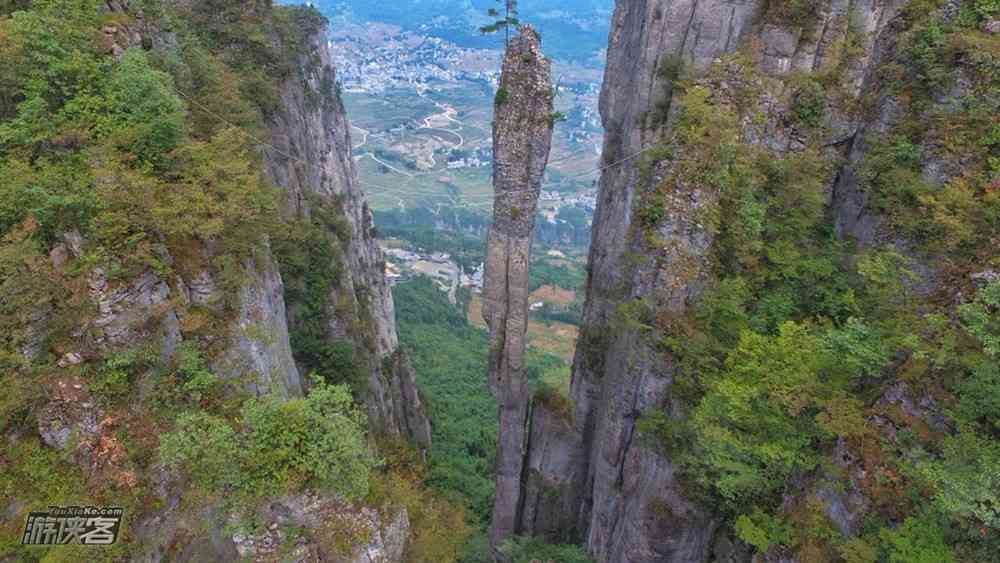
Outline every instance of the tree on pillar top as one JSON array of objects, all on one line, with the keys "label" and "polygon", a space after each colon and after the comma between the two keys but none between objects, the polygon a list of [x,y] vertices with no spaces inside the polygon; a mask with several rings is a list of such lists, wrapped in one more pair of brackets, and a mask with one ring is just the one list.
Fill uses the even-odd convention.
[{"label": "tree on pillar top", "polygon": [[497,0],[498,3],[503,2],[504,6],[503,13],[499,10],[495,8],[490,8],[487,15],[493,18],[497,18],[493,23],[480,27],[480,33],[487,34],[497,33],[503,30],[505,34],[505,46],[509,44],[511,28],[517,29],[521,26],[518,17],[518,4],[517,0]]}]

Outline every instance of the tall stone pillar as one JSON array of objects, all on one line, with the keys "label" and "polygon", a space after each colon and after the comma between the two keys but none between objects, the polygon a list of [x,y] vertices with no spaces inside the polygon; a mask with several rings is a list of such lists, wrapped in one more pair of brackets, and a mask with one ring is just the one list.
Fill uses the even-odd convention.
[{"label": "tall stone pillar", "polygon": [[505,539],[518,532],[518,516],[530,398],[524,364],[525,340],[527,327],[530,250],[539,193],[550,151],[553,125],[553,90],[550,61],[540,51],[540,36],[527,25],[509,44],[503,63],[500,85],[496,100],[493,133],[495,202],[493,223],[488,236],[483,307],[483,314],[490,331],[489,386],[499,405],[499,429],[496,474],[496,493],[490,536],[494,550]]}]

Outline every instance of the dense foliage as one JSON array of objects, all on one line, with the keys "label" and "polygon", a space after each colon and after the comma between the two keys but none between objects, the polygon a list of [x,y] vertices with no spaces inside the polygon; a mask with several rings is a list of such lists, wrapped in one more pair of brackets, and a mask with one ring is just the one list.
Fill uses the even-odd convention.
[{"label": "dense foliage", "polygon": [[[498,425],[497,403],[487,389],[485,378],[489,339],[485,331],[472,326],[467,319],[467,301],[454,306],[430,278],[418,277],[393,288],[400,339],[411,356],[419,385],[432,421],[432,447],[426,483],[450,499],[467,507],[476,532],[463,547],[462,560],[468,563],[485,563],[492,560],[485,532],[492,509],[494,490],[494,468]],[[536,387],[551,379],[545,375],[558,371],[562,383],[566,366],[561,358],[531,350],[527,358],[530,382]],[[513,552],[528,557],[544,546],[537,554],[578,553],[567,547],[565,552],[548,551],[542,542],[527,542]]]},{"label": "dense foliage", "polygon": [[449,303],[447,297],[428,277],[418,277],[412,281],[398,285],[393,289],[401,343],[410,351],[419,387],[426,400],[430,417],[434,421],[429,483],[441,489],[459,493],[475,515],[483,522],[487,521],[492,509],[493,495],[493,470],[497,429],[497,413],[495,401],[487,390],[484,379],[488,348],[486,332],[470,326],[461,309]]},{"label": "dense foliage", "polygon": [[181,469],[201,487],[212,491],[254,496],[282,494],[308,486],[334,489],[348,498],[358,498],[367,494],[369,474],[376,463],[366,443],[364,414],[354,405],[347,387],[317,384],[306,398],[280,401],[272,397],[248,400],[242,408],[236,427],[227,420],[199,411],[180,414],[175,430],[161,437],[159,455],[167,467]]},{"label": "dense foliage", "polygon": [[[224,518],[250,528],[262,500],[309,489],[372,505],[388,519],[405,506],[411,522],[410,561],[453,561],[466,536],[464,510],[423,487],[422,463],[414,457],[402,468],[391,444],[375,443],[357,401],[370,371],[351,340],[331,341],[327,336],[330,293],[340,285],[351,231],[336,197],[312,202],[309,218],[292,218],[264,171],[268,119],[280,111],[279,86],[298,82],[318,62],[308,43],[324,21],[311,7],[276,7],[268,0],[185,2],[32,0],[0,3],[0,382],[7,389],[0,400],[1,465],[0,502],[9,515],[0,527],[0,558],[19,560],[125,560],[137,555],[138,522],[164,507],[164,494],[183,498],[178,512],[205,514],[197,524],[222,529]],[[257,373],[221,373],[234,338],[270,345],[276,336],[258,325],[237,323],[242,303],[248,282],[276,264],[283,274],[293,353],[301,366],[318,374],[303,397],[284,398],[282,392],[249,398],[245,386]],[[127,518],[116,547],[102,551],[21,547],[19,541],[25,512],[53,505],[124,505]],[[67,446],[56,452],[38,417],[49,408],[70,409]],[[170,294],[162,303],[119,304],[123,289],[151,280],[153,297]],[[333,101],[333,84],[300,81],[308,104]],[[132,324],[116,339],[96,319],[110,307]],[[353,548],[362,538],[332,530],[339,547]],[[59,404],[52,389],[73,389],[74,399]],[[362,318],[349,334],[365,343]],[[166,537],[184,544],[202,531]],[[95,430],[73,416],[97,416]],[[78,437],[78,427],[97,434]]]},{"label": "dense foliage", "polygon": [[[700,219],[716,237],[711,256],[715,281],[685,318],[652,316],[643,302],[626,304],[619,312],[681,365],[674,386],[690,413],[683,419],[664,409],[646,412],[639,431],[680,464],[684,482],[707,502],[725,509],[738,536],[759,550],[796,551],[803,560],[890,561],[979,561],[1000,558],[997,521],[997,437],[1000,367],[997,358],[1000,283],[989,277],[971,285],[969,276],[996,265],[998,152],[994,139],[1000,102],[997,38],[981,33],[980,23],[999,12],[994,1],[964,7],[961,17],[947,23],[931,11],[913,11],[900,43],[905,61],[893,67],[888,87],[905,101],[905,118],[884,137],[874,139],[857,173],[872,212],[884,217],[890,234],[863,250],[834,233],[827,187],[835,161],[814,146],[826,120],[824,107],[844,96],[831,78],[843,65],[792,78],[789,105],[795,128],[814,132],[805,148],[778,156],[747,140],[742,133],[762,87],[750,58],[741,53],[716,65],[704,78],[677,81],[679,111],[670,137],[646,166],[670,162],[668,178],[647,190],[635,218],[651,248],[662,247],[654,228],[670,210],[669,190],[699,186],[719,196]],[[826,514],[824,502],[814,495],[789,506],[789,494],[815,480],[836,488],[857,488],[873,502],[858,537],[845,538]],[[960,60],[969,86],[955,105],[944,108],[933,104],[954,79],[954,67]],[[963,164],[942,185],[927,173],[928,162],[947,162],[960,153]],[[864,479],[832,462],[834,451],[854,451]],[[944,270],[951,286],[929,293],[928,269]],[[740,84],[736,100],[718,94],[716,80],[734,79]],[[772,9],[784,21],[808,2],[774,3]],[[905,406],[921,397],[923,408]]]}]

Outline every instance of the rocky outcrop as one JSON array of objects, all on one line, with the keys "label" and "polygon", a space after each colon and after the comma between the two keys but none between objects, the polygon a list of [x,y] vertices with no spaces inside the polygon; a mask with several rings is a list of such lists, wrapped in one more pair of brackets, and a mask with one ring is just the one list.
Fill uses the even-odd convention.
[{"label": "rocky outcrop", "polygon": [[[743,139],[779,155],[804,148],[805,134],[789,123],[785,77],[842,64],[846,96],[855,98],[875,89],[878,65],[889,55],[902,1],[877,2],[841,0],[819,2],[806,27],[775,17],[768,2],[618,0],[614,14],[600,108],[606,133],[598,206],[594,220],[584,316],[573,369],[571,420],[565,420],[545,405],[535,405],[528,424],[530,439],[524,456],[524,487],[519,497],[502,501],[519,509],[513,526],[522,533],[544,535],[554,540],[582,542],[600,562],[681,562],[747,559],[749,551],[723,534],[722,517],[688,497],[670,458],[646,446],[637,436],[636,421],[648,409],[664,409],[673,417],[685,417],[685,407],[670,391],[679,366],[637,330],[621,322],[619,311],[624,304],[644,308],[652,318],[676,318],[684,314],[711,280],[713,233],[697,220],[720,195],[678,179],[652,229],[638,227],[635,217],[646,185],[656,185],[671,173],[670,159],[649,159],[644,155],[669,135],[676,116],[673,70],[684,66],[688,75],[698,77],[740,49],[762,72],[757,122],[744,122]],[[871,244],[878,218],[871,215],[850,171],[865,151],[858,146],[859,132],[882,125],[854,111],[828,110],[821,144],[831,157],[847,156],[847,166],[828,178],[831,203],[843,236]],[[866,502],[856,490],[836,493],[822,489],[817,495],[828,500],[830,517],[847,531],[856,526],[857,513]],[[742,103],[733,93],[742,77],[710,83],[713,94]],[[857,48],[844,64],[837,53],[850,33]],[[648,236],[665,242],[653,248],[647,242]]]},{"label": "rocky outcrop", "polygon": [[261,252],[256,261],[245,265],[250,281],[240,289],[238,299],[238,313],[235,319],[230,344],[222,355],[213,362],[213,369],[221,375],[231,378],[251,374],[250,391],[257,395],[275,394],[285,397],[301,395],[303,391],[303,383],[292,356],[286,321],[282,279],[268,252]]},{"label": "rocky outcrop", "polygon": [[[266,237],[247,245],[250,249],[225,271],[218,267],[219,242],[194,239],[172,255],[165,244],[153,243],[150,253],[160,267],[123,268],[118,261],[86,266],[77,278],[63,271],[87,258],[87,241],[74,231],[59,236],[44,262],[61,291],[52,305],[34,315],[21,350],[28,361],[50,349],[58,360],[45,366],[47,382],[31,412],[40,441],[50,448],[64,451],[98,490],[142,491],[145,499],[157,499],[129,515],[128,547],[134,561],[185,561],[282,560],[289,551],[295,561],[402,562],[410,533],[406,510],[348,504],[330,494],[319,493],[265,503],[265,530],[235,536],[223,527],[228,517],[217,498],[192,512],[182,501],[191,484],[164,470],[156,461],[156,433],[170,428],[161,419],[158,392],[180,379],[181,350],[193,353],[198,370],[223,379],[219,392],[235,402],[249,396],[297,397],[309,390],[293,355],[289,333],[297,319],[286,308],[286,289],[275,251]],[[280,85],[280,105],[266,116],[273,142],[262,148],[265,172],[286,197],[289,218],[310,216],[318,205],[337,216],[341,277],[329,297],[329,338],[353,340],[369,383],[366,402],[372,430],[410,439],[426,448],[430,442],[430,428],[415,384],[413,369],[397,342],[392,298],[384,279],[384,261],[375,243],[371,213],[359,186],[350,152],[349,126],[337,92],[323,25],[307,31],[298,62],[302,68]],[[102,30],[109,56],[117,56],[138,46],[169,58],[179,46],[175,36],[159,27],[164,21],[144,17],[131,2],[108,2],[117,23]],[[116,400],[109,401],[96,378],[122,357],[126,366],[114,374]],[[143,435],[144,462],[138,466],[132,458],[138,446],[122,437]],[[20,518],[26,507],[17,504],[0,509]],[[288,538],[286,527],[302,529],[302,537]],[[345,529],[329,528],[330,522],[340,519]],[[185,408],[204,408],[195,397]],[[58,340],[51,338],[57,323]]]},{"label": "rocky outcrop", "polygon": [[[371,508],[353,506],[337,498],[314,494],[303,494],[280,499],[270,504],[259,516],[264,525],[259,533],[237,533],[232,535],[232,541],[239,556],[243,560],[263,563],[280,561],[302,563],[324,562],[345,563],[394,563],[403,561],[410,526],[408,514],[404,507],[394,512],[388,510],[381,512]],[[298,534],[290,535],[289,530],[306,530],[305,535]],[[344,542],[343,538],[357,538],[353,544]]]},{"label": "rocky outcrop", "polygon": [[488,385],[499,403],[500,423],[496,469],[496,496],[490,533],[491,544],[496,547],[505,539],[519,531],[517,523],[529,408],[529,393],[524,360],[528,310],[528,274],[531,244],[538,199],[551,145],[553,125],[553,91],[550,62],[542,55],[538,33],[525,26],[507,47],[496,102],[493,132],[494,162],[494,219],[488,235],[483,300],[483,315],[490,332]]},{"label": "rocky outcrop", "polygon": [[52,382],[49,400],[36,414],[39,434],[43,443],[50,447],[67,453],[69,457],[81,467],[85,476],[94,483],[109,482],[125,488],[135,487],[137,480],[137,474],[128,467],[128,453],[116,433],[121,421],[118,417],[103,413],[89,392],[83,379],[73,376],[63,376]]},{"label": "rocky outcrop", "polygon": [[[88,296],[97,313],[74,331],[79,338],[79,349],[65,353],[82,358],[133,349],[154,344],[162,362],[169,363],[183,338],[181,325],[192,306],[221,310],[223,296],[211,274],[204,270],[188,279],[178,276],[170,283],[152,271],[146,271],[129,282],[110,282],[104,270],[98,266],[90,273],[87,285]],[[224,348],[212,361],[213,370],[224,379],[245,381],[248,392],[256,395],[275,394],[287,397],[302,394],[302,382],[291,352],[285,315],[282,280],[266,246],[254,259],[243,264],[246,277],[235,297],[236,316],[229,327]],[[55,248],[60,252],[79,259],[79,251],[64,243]]]},{"label": "rocky outcrop", "polygon": [[305,75],[288,80],[280,87],[281,110],[268,119],[272,145],[266,152],[265,165],[274,182],[283,189],[290,214],[308,218],[318,204],[337,207],[346,221],[347,239],[344,243],[344,266],[341,279],[328,296],[329,319],[328,335],[331,340],[349,338],[369,369],[367,409],[373,428],[391,435],[403,435],[427,447],[430,440],[430,427],[416,387],[413,372],[399,347],[392,296],[384,276],[384,259],[375,239],[372,213],[360,185],[351,152],[350,126],[336,87],[337,78],[332,64],[325,25],[311,33],[298,61]]}]

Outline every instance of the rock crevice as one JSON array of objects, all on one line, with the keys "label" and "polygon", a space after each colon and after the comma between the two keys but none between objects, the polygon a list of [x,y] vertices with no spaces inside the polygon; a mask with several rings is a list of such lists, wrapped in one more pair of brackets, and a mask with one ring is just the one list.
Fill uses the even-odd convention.
[{"label": "rock crevice", "polygon": [[519,532],[518,515],[520,511],[524,453],[528,432],[530,400],[524,363],[528,308],[528,276],[531,243],[538,198],[550,150],[554,119],[551,62],[541,53],[539,35],[527,25],[509,44],[503,63],[502,75],[496,101],[493,135],[494,157],[494,220],[488,236],[485,274],[483,314],[490,332],[488,385],[498,401],[500,424],[496,473],[497,492],[490,535],[492,545],[496,547],[505,539]]},{"label": "rock crevice", "polygon": [[265,165],[274,182],[283,189],[289,212],[309,218],[316,203],[338,206],[346,219],[348,240],[343,242],[345,263],[339,283],[332,289],[327,299],[329,314],[328,337],[332,340],[351,338],[356,353],[368,369],[366,406],[373,429],[383,434],[404,436],[425,448],[430,444],[430,425],[416,387],[414,373],[398,341],[392,295],[384,275],[384,258],[374,236],[373,215],[359,181],[351,150],[350,124],[338,93],[329,88],[338,82],[327,40],[327,32],[325,25],[310,37],[299,63],[306,73],[305,78],[288,80],[281,87],[282,110],[271,116],[268,125],[275,150],[266,151]]},{"label": "rock crevice", "polygon": [[[714,233],[696,219],[720,197],[707,186],[688,186],[682,177],[668,195],[670,210],[648,230],[632,223],[649,185],[657,185],[671,172],[669,158],[658,163],[630,156],[649,151],[669,137],[677,116],[673,83],[680,68],[687,77],[700,76],[729,55],[750,58],[766,83],[761,102],[765,125],[744,124],[744,140],[781,155],[802,148],[802,141],[787,123],[782,84],[791,75],[839,65],[836,45],[854,33],[856,53],[843,64],[843,91],[854,98],[870,90],[892,37],[902,1],[830,0],[819,3],[807,26],[775,20],[764,0],[616,1],[600,105],[605,130],[604,165],[593,227],[584,312],[573,370],[571,393],[575,409],[569,422],[540,403],[532,410],[519,515],[512,520],[520,526],[518,533],[544,536],[553,541],[580,541],[599,562],[682,562],[748,559],[746,549],[724,537],[723,517],[689,498],[670,458],[645,444],[635,426],[643,411],[658,409],[680,418],[686,410],[670,391],[679,366],[637,330],[621,326],[617,315],[622,304],[634,303],[671,318],[684,315],[711,281]],[[830,178],[833,210],[839,231],[866,244],[866,224],[877,221],[863,213],[850,165]],[[857,160],[857,133],[871,126],[863,115],[833,112],[827,121],[829,142],[821,143],[825,149]],[[652,250],[645,240],[648,234],[668,243]]]}]

